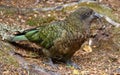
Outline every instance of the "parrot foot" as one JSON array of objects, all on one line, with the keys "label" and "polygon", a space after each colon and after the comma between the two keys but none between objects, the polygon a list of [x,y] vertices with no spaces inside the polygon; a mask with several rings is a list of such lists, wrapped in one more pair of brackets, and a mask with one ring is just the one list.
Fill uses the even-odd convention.
[{"label": "parrot foot", "polygon": [[81,67],[77,65],[77,64],[70,60],[67,60],[66,63],[68,66],[71,66],[75,68],[75,69],[79,69],[80,71]]},{"label": "parrot foot", "polygon": [[55,64],[53,62],[51,58],[48,58],[48,61],[44,62],[44,64],[48,65],[55,69],[58,69],[58,66]]}]

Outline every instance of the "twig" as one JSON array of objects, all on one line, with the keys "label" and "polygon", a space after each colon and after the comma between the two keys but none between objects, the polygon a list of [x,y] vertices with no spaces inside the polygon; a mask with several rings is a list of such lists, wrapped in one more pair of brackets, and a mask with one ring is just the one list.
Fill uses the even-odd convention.
[{"label": "twig", "polygon": [[77,2],[74,2],[66,4],[53,7],[41,8],[33,8],[34,11],[54,11],[52,10],[56,11],[60,10],[58,11],[62,10],[67,7],[78,5],[81,3],[86,2],[94,2],[94,3],[98,1],[89,0],[85,1],[82,0],[81,2],[81,0]]},{"label": "twig", "polygon": [[118,23],[114,21],[110,18],[107,16],[100,14],[99,13],[100,17],[102,17],[109,23],[116,27],[120,27],[120,23]]}]

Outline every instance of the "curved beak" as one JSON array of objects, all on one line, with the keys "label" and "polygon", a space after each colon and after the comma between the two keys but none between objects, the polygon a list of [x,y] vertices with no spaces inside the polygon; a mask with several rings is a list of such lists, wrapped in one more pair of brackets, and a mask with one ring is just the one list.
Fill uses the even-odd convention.
[{"label": "curved beak", "polygon": [[101,18],[100,13],[99,15],[96,11],[94,14],[95,19],[96,18]]}]

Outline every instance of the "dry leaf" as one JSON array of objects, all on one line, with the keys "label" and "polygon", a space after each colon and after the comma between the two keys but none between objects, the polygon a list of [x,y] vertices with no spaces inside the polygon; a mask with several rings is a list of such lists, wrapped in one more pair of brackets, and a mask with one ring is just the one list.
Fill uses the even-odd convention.
[{"label": "dry leaf", "polygon": [[84,51],[88,52],[92,52],[92,50],[91,46],[87,45],[84,45],[83,48]]},{"label": "dry leaf", "polygon": [[73,75],[79,75],[79,71],[74,69],[73,71]]},{"label": "dry leaf", "polygon": [[89,73],[89,71],[81,71],[81,75],[88,75]]},{"label": "dry leaf", "polygon": [[6,75],[10,73],[8,70],[6,71],[4,71],[3,74]]}]

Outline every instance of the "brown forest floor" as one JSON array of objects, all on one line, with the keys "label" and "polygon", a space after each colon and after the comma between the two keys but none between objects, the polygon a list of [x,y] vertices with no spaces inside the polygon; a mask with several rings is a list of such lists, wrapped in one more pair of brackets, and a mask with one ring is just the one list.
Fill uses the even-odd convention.
[{"label": "brown forest floor", "polygon": [[[57,72],[63,75],[72,75],[76,74],[83,75],[117,75],[119,72],[119,75],[120,75],[120,50],[112,47],[115,47],[111,45],[107,46],[104,46],[107,44],[103,45],[99,48],[97,48],[93,49],[93,52],[89,53],[82,54],[81,51],[76,52],[76,53],[73,57],[73,59],[77,64],[81,66],[81,68],[80,70],[76,70],[72,68],[67,67],[65,64],[61,63],[58,64],[59,68],[56,70],[57,69],[52,69],[51,67],[44,64],[42,63],[45,61],[45,57],[43,55],[39,54],[36,48],[27,48],[25,47],[25,49],[23,48],[15,47],[15,51],[21,55],[27,61],[31,64],[36,64],[41,67],[48,70],[52,70],[53,72]],[[43,17],[52,15],[50,14],[52,13],[48,12],[43,13],[45,12],[38,13],[40,12],[24,14],[14,13],[8,13],[10,12],[4,13],[0,12],[0,22],[3,23],[10,25],[15,24],[13,25],[21,26],[21,27],[26,29],[34,26],[33,24],[37,24],[36,22],[30,22],[30,20],[34,17],[42,16]],[[35,5],[35,0],[2,0],[0,4],[22,8],[29,7],[35,8],[36,7],[46,7],[58,5],[65,3],[75,2],[79,0],[41,0],[41,2]],[[28,72],[20,67],[21,66],[17,67],[12,64],[8,64],[3,62],[4,58],[5,60],[5,61],[10,59],[6,59],[7,56],[3,54],[0,54],[0,74],[5,75],[28,75]],[[120,14],[120,0],[102,0],[101,4],[102,3],[105,4],[114,9],[117,14]],[[59,12],[53,12],[55,17],[56,18],[52,17],[53,20],[49,20],[52,21],[58,19],[62,19],[66,16],[63,15]],[[36,46],[33,44],[29,45],[33,47]],[[47,21],[42,21],[42,23],[45,23]],[[25,45],[23,46],[29,46],[25,44]],[[116,37],[119,38],[120,38],[120,36]],[[34,23],[32,24],[30,23]],[[41,25],[41,22],[40,23]]]}]

